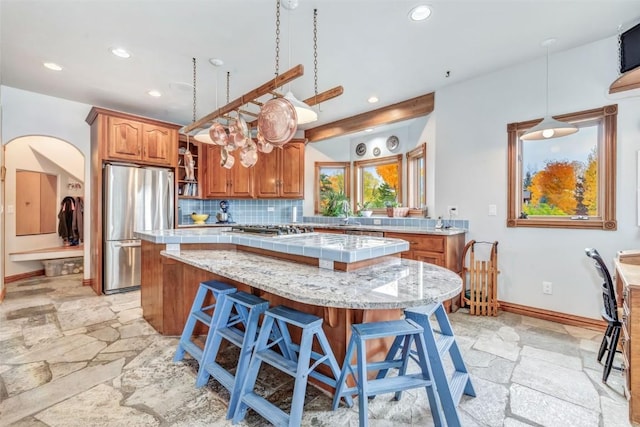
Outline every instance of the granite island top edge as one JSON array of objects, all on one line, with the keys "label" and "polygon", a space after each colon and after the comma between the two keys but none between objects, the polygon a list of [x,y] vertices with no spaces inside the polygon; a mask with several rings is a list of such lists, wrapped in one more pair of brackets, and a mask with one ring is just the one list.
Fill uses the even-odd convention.
[{"label": "granite island top edge", "polygon": [[185,250],[181,251],[161,251],[163,256],[177,260],[186,264],[294,301],[312,305],[348,309],[398,309],[425,305],[449,299],[459,294],[461,290],[462,280],[457,274],[445,268],[417,261],[398,258],[388,259],[375,265],[348,272],[330,270],[241,251],[223,250]]}]

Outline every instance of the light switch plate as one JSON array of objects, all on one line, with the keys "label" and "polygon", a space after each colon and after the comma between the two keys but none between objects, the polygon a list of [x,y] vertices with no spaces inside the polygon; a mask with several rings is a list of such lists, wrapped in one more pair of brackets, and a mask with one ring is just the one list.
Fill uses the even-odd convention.
[{"label": "light switch plate", "polygon": [[379,219],[374,219],[373,222],[374,225],[381,225],[381,220]]},{"label": "light switch plate", "polygon": [[493,204],[490,204],[488,208],[488,215],[491,216],[497,216],[497,205]]}]

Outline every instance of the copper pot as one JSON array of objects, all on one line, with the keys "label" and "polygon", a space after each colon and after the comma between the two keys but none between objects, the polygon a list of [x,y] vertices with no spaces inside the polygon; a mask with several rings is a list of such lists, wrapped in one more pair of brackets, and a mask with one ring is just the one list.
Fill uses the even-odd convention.
[{"label": "copper pot", "polygon": [[265,141],[276,146],[282,146],[291,140],[297,130],[297,114],[291,102],[283,98],[273,98],[265,103],[262,107],[258,117],[258,129]]},{"label": "copper pot", "polygon": [[235,161],[234,157],[229,154],[227,149],[224,146],[221,150],[221,166],[227,169],[231,169],[234,165]]},{"label": "copper pot", "polygon": [[215,144],[223,146],[228,143],[228,137],[226,132],[223,126],[219,122],[214,122],[209,129],[209,135],[211,139]]}]

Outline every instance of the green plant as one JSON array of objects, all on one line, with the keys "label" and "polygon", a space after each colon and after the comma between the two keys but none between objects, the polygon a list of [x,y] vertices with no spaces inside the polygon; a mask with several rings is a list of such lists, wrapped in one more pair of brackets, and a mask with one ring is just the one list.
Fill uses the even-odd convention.
[{"label": "green plant", "polygon": [[402,206],[400,202],[393,200],[395,201],[386,201],[385,203],[385,207],[390,208],[396,207],[400,207]]},{"label": "green plant", "polygon": [[327,190],[323,192],[323,207],[321,213],[325,216],[331,216],[352,215],[349,198],[341,191]]}]

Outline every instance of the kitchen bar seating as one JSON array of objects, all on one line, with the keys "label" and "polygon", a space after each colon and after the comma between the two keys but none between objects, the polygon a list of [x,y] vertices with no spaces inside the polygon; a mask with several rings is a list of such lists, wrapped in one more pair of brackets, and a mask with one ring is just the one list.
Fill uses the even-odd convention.
[{"label": "kitchen bar seating", "polygon": [[[274,425],[298,427],[301,422],[308,377],[310,376],[323,383],[335,388],[340,369],[322,328],[323,318],[280,305],[265,311],[264,319],[244,383],[242,388],[240,401],[237,406],[233,420],[234,425],[244,418],[248,409],[251,408]],[[285,412],[254,392],[254,387],[262,362],[264,362],[295,378],[290,414]],[[299,344],[293,343],[289,328],[291,326],[301,329],[301,339]],[[332,373],[333,379],[316,370],[320,365],[326,365]],[[314,337],[323,353],[313,352]],[[271,350],[274,345],[279,345],[280,353]],[[353,404],[351,397],[347,395],[346,399],[349,406]]]},{"label": "kitchen bar seating", "polygon": [[[198,346],[191,338],[197,322],[201,322],[208,327],[210,333],[217,320],[217,315],[216,304],[220,304],[226,295],[236,292],[236,288],[225,283],[215,280],[201,282],[191,307],[190,313],[184,327],[173,361],[177,362],[183,359],[185,351],[187,352],[202,365],[202,361],[203,349]],[[203,306],[210,293],[214,297],[215,303],[207,306]]]},{"label": "kitchen bar seating", "polygon": [[[442,410],[426,349],[423,327],[411,320],[396,320],[366,323],[352,325],[352,334],[350,339],[333,401],[333,410],[337,409],[341,398],[349,399],[354,394],[358,394],[359,410],[359,427],[368,427],[368,401],[370,397],[374,397],[379,394],[394,392],[396,401],[401,398],[402,391],[425,386],[435,426],[443,426],[443,417]],[[395,337],[394,341],[384,361],[368,363],[366,353],[366,340]],[[407,374],[409,360],[413,358],[412,347],[414,343],[417,351],[417,361],[420,368],[418,373]],[[388,369],[398,369],[398,376],[386,377]],[[372,380],[368,379],[368,371],[379,371],[378,376]],[[356,383],[356,387],[347,387],[347,380],[350,375]],[[350,365],[355,351],[356,365]]]},{"label": "kitchen bar seating", "polygon": [[[268,301],[245,292],[238,292],[226,296],[218,307],[217,323],[210,328],[196,382],[196,387],[201,387],[206,384],[210,375],[229,391],[230,397],[227,418],[231,418],[235,411],[240,395],[241,389],[256,341],[259,318],[269,307]],[[241,349],[234,374],[228,371],[215,361],[219,352],[223,338],[224,339]],[[237,327],[242,325],[242,329]]]}]

